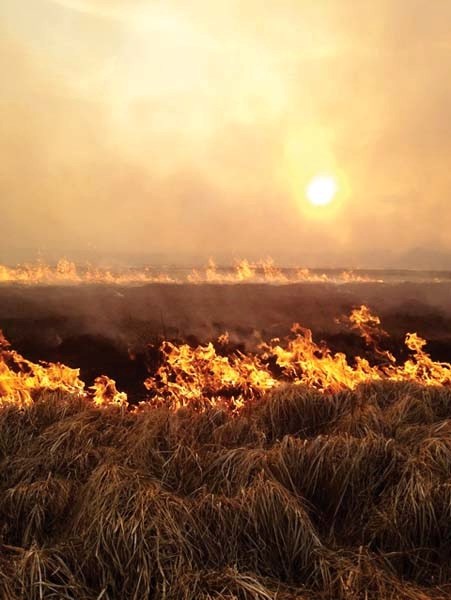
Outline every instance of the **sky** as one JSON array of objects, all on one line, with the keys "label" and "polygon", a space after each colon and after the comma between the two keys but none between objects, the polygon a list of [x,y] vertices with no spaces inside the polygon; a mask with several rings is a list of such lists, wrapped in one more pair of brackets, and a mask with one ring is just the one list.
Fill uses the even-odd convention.
[{"label": "sky", "polygon": [[[43,258],[53,260],[63,256],[77,260],[198,264],[212,256],[219,262],[272,257],[280,264],[325,267],[451,268],[451,2],[447,0],[221,0],[126,0],[2,0],[0,7],[0,70],[3,82],[0,97],[0,264]],[[329,206],[313,208],[304,192],[312,178],[323,173],[337,180],[338,194]]]}]

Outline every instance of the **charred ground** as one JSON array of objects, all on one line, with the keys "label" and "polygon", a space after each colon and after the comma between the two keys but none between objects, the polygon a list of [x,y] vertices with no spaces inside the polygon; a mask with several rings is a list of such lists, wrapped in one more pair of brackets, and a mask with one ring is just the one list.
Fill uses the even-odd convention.
[{"label": "charred ground", "polygon": [[363,340],[335,321],[363,302],[378,314],[390,336],[387,348],[402,359],[402,341],[406,332],[415,331],[428,340],[427,350],[435,360],[451,361],[451,283],[371,283],[359,282],[346,284],[316,283],[281,285],[255,284],[153,284],[142,286],[100,285],[44,286],[0,285],[0,327],[15,349],[31,360],[59,361],[81,370],[81,378],[88,383],[101,374],[106,374],[116,380],[119,388],[125,390],[131,398],[140,399],[144,392],[142,384],[146,376],[154,371],[158,363],[158,345],[163,339],[197,344],[215,340],[227,330],[230,337],[229,349],[252,350],[262,340],[286,336],[295,321],[311,329],[316,340],[324,339],[332,351],[343,351],[349,356],[366,355]]}]

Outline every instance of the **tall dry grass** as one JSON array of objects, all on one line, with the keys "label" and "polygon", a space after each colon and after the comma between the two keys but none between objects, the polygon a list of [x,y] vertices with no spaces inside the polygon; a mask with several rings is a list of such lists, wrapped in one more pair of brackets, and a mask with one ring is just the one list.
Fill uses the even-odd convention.
[{"label": "tall dry grass", "polygon": [[59,395],[41,395],[25,410],[10,405],[0,410],[0,599],[154,600],[422,600],[451,598],[451,390],[382,383],[362,387],[353,392],[327,395],[290,385],[270,394],[237,416],[214,407],[202,413],[187,409],[173,413],[163,407],[131,414],[114,408],[95,408],[86,401]]}]

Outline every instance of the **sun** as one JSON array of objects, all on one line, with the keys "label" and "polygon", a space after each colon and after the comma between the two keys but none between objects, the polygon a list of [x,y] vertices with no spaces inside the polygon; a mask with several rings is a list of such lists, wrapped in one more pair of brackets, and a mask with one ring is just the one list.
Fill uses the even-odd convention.
[{"label": "sun", "polygon": [[334,177],[326,175],[320,175],[314,177],[309,183],[306,189],[306,194],[309,201],[313,206],[319,207],[329,205],[334,199],[338,190],[338,185],[336,180]]}]

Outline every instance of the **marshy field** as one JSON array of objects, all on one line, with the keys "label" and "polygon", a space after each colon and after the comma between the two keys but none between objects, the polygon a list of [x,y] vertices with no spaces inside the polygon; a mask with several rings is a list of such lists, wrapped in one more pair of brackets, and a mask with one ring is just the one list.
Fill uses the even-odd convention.
[{"label": "marshy field", "polygon": [[7,600],[29,599],[306,600],[444,600],[451,597],[451,393],[449,284],[359,282],[225,285],[218,283],[153,283],[134,287],[116,284],[57,286],[10,284],[0,287],[0,402],[0,598]]}]

